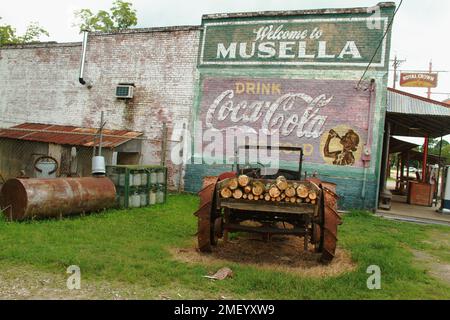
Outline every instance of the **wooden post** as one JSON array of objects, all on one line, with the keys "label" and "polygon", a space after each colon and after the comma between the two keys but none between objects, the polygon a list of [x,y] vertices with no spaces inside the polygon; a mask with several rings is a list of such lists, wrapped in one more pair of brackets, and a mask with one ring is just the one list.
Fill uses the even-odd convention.
[{"label": "wooden post", "polygon": [[426,136],[425,139],[423,147],[423,154],[422,173],[422,182],[425,183],[426,183],[427,174],[426,176],[427,169],[427,165],[428,149],[428,142],[429,144],[428,136]]},{"label": "wooden post", "polygon": [[[439,183],[440,177],[442,152],[442,148],[443,136],[441,136],[440,143],[439,153],[438,166],[438,170],[436,180],[436,185],[435,196],[436,200],[438,199],[439,195],[438,196]],[[444,185],[441,185],[441,189],[442,187]]]},{"label": "wooden post", "polygon": [[[409,155],[409,151],[407,151],[406,156],[406,161],[405,165],[406,167],[406,171],[407,181],[409,181],[409,173],[410,175],[409,168],[409,159],[410,161]],[[408,182],[407,182],[408,184],[410,183]]]},{"label": "wooden post", "polygon": [[397,71],[397,68],[399,64],[397,58],[397,56],[395,56],[394,63],[393,62],[394,70],[393,85],[393,89],[396,89]]},{"label": "wooden post", "polygon": [[304,251],[307,252],[308,250],[309,237],[307,231],[308,233],[308,228],[305,228],[305,232],[306,232],[304,236]]},{"label": "wooden post", "polygon": [[399,188],[399,171],[400,161],[400,157],[398,153],[397,155],[396,172],[396,185],[395,190],[398,190]]},{"label": "wooden post", "polygon": [[390,122],[386,121],[385,128],[383,144],[383,150],[381,168],[381,177],[380,181],[381,185],[381,193],[386,193],[387,191],[387,171],[389,168],[389,144],[390,140],[391,126]]},{"label": "wooden post", "polygon": [[[428,87],[427,94],[427,98],[430,99],[431,99],[431,87]],[[431,75],[432,71],[432,62],[430,59],[429,68],[429,72]]]}]

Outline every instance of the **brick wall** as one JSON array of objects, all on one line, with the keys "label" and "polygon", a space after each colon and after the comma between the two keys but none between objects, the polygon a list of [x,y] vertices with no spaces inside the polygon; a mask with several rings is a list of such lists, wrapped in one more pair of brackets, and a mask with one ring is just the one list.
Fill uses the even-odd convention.
[{"label": "brick wall", "polygon": [[[81,52],[81,43],[29,45],[4,48],[0,49],[0,127],[7,127],[25,122],[30,122],[93,127],[97,127],[100,121],[100,112],[105,110],[106,127],[110,129],[124,129],[143,132],[148,141],[143,141],[143,153],[142,164],[160,163],[160,142],[163,122],[167,123],[170,135],[173,121],[178,120],[188,121],[193,103],[194,87],[197,77],[196,69],[199,38],[199,29],[195,27],[176,27],[172,28],[142,29],[112,34],[89,34],[84,79],[93,84],[91,89],[78,83]],[[135,83],[134,99],[128,101],[115,99],[115,86],[120,83]],[[179,175],[175,166],[170,165],[172,184],[178,181]]]}]

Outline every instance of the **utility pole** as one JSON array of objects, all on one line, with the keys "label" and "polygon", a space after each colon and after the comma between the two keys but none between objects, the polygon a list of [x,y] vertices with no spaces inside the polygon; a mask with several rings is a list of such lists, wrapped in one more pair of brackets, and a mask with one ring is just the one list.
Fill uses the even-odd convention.
[{"label": "utility pole", "polygon": [[[427,98],[430,99],[431,99],[431,87],[428,87],[427,94]],[[430,59],[429,68],[429,72],[431,75],[432,71],[432,62]]]},{"label": "utility pole", "polygon": [[397,54],[394,59],[395,60],[389,60],[394,63],[392,65],[394,69],[393,86],[393,88],[396,89],[397,75],[397,73],[398,67],[403,63],[407,61],[405,59],[401,60],[397,60]]}]

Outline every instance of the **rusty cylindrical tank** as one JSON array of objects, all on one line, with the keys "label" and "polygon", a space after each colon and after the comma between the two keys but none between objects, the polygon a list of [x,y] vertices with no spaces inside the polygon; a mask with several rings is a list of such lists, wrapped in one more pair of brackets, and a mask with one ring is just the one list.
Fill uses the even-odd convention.
[{"label": "rusty cylindrical tank", "polygon": [[113,207],[115,203],[116,190],[114,184],[109,178],[103,177],[85,177],[81,178],[34,179],[10,179],[2,187],[0,199],[0,204],[7,218],[13,220],[21,220],[34,218],[57,217],[97,211]]}]

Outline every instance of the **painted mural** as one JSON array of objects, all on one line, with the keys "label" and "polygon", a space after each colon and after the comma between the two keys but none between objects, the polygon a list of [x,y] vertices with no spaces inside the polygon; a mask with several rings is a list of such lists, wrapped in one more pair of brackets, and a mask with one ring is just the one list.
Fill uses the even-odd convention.
[{"label": "painted mural", "polygon": [[[383,36],[388,24],[388,18],[370,15],[365,17],[312,19],[303,18],[298,19],[253,20],[239,21],[204,21],[203,26],[204,30],[201,47],[200,60],[200,65],[301,65],[332,66],[345,65],[355,67],[364,67],[372,58],[372,66],[384,67],[386,55],[386,40]],[[381,50],[375,50],[378,42],[382,41]],[[376,55],[372,57],[375,51]]]},{"label": "painted mural", "polygon": [[[279,137],[281,145],[303,147],[306,162],[342,166],[362,167],[361,152],[367,139],[370,105],[369,90],[356,89],[356,82],[344,80],[318,80],[267,78],[228,78],[205,76],[202,81],[202,96],[198,116],[204,130],[214,130],[224,132],[231,129],[240,130],[241,134],[264,132],[270,136],[276,133]],[[293,160],[293,154],[279,154],[282,160]],[[226,144],[226,141],[216,141],[216,144]]]}]

